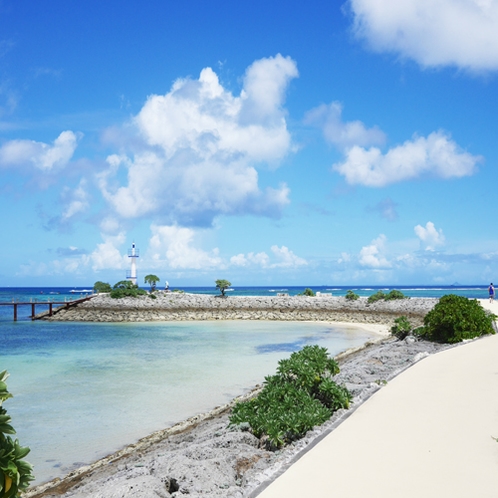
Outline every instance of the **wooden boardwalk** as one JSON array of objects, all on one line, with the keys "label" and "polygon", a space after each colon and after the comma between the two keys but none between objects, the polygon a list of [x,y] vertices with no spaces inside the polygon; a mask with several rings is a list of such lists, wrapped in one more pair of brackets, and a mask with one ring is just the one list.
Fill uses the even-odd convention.
[{"label": "wooden boardwalk", "polygon": [[[48,316],[51,316],[59,310],[68,308],[89,300],[95,296],[92,295],[69,301],[46,301],[14,302],[0,302],[0,306],[13,306],[13,320],[17,322],[18,314],[18,306],[31,306],[31,313],[30,318],[33,320],[38,319],[36,315],[36,306],[48,306]],[[54,305],[60,306],[54,309]]]}]

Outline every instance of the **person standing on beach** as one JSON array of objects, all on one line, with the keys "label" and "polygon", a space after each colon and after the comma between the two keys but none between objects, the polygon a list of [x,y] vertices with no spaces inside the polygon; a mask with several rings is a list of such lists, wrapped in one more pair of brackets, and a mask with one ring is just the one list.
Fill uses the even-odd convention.
[{"label": "person standing on beach", "polygon": [[493,286],[493,283],[491,283],[488,289],[489,293],[489,298],[490,302],[493,302],[494,300],[495,290]]}]

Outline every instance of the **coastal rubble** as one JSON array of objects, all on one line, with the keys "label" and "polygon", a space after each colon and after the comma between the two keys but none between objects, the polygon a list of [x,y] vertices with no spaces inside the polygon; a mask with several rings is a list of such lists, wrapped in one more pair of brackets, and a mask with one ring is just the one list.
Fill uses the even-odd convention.
[{"label": "coastal rubble", "polygon": [[[300,440],[277,452],[268,452],[251,433],[233,430],[229,427],[228,418],[233,402],[225,407],[219,407],[209,414],[195,417],[170,429],[152,435],[94,464],[74,472],[63,479],[39,486],[25,493],[26,498],[82,498],[147,497],[156,496],[164,498],[186,496],[193,498],[212,496],[230,498],[255,497],[264,486],[290,465],[313,445],[335,428],[361,404],[396,375],[423,357],[449,347],[410,338],[402,341],[391,338],[375,344],[367,344],[363,349],[337,356],[341,371],[335,378],[338,383],[346,385],[354,395],[351,409],[337,411],[327,423],[310,431]],[[245,396],[251,397],[259,388]]]},{"label": "coastal rubble", "polygon": [[290,321],[334,321],[360,323],[374,323],[391,324],[395,318],[405,314],[415,326],[421,325],[425,314],[433,308],[437,300],[430,298],[415,298],[375,302],[370,304],[365,297],[352,302],[344,298],[325,295],[319,297],[297,296],[247,297],[235,296],[227,297],[169,292],[157,292],[155,300],[148,295],[131,298],[112,299],[107,295],[97,295],[90,300],[70,308],[56,310],[51,317],[46,312],[36,317],[48,320],[98,322],[182,321],[187,320],[267,320]]}]

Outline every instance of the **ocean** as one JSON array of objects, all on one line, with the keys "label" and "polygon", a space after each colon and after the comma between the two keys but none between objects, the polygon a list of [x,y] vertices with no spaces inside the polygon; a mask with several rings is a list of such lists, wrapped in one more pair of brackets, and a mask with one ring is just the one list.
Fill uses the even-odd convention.
[{"label": "ocean", "polygon": [[[12,306],[0,306],[0,371],[9,370],[8,388],[14,397],[4,403],[21,444],[32,447],[27,459],[35,466],[36,483],[44,482],[105,456],[151,433],[227,402],[263,381],[266,375],[274,373],[279,360],[308,344],[318,344],[327,348],[332,355],[372,339],[374,334],[353,326],[343,327],[331,324],[245,321],[187,322],[108,324],[30,321],[31,306],[19,306],[18,321],[12,321]],[[86,289],[55,288],[0,288],[0,303],[65,301],[85,294]],[[486,286],[428,287],[395,287],[412,296],[437,297],[451,291],[469,297],[486,297]],[[293,295],[303,291],[305,287],[233,287],[230,295],[274,295],[279,291]],[[316,291],[342,296],[350,288],[361,295],[368,295],[383,287],[339,287],[312,287]],[[217,294],[216,288],[184,287],[184,291]],[[42,312],[45,305],[37,304],[36,312]]]}]

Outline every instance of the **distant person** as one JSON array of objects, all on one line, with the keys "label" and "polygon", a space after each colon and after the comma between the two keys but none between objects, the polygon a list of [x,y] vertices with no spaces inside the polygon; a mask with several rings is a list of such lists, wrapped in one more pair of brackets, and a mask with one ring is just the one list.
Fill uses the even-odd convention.
[{"label": "distant person", "polygon": [[491,283],[488,289],[489,294],[489,298],[490,302],[493,302],[494,300],[495,290],[493,284],[494,283]]}]

